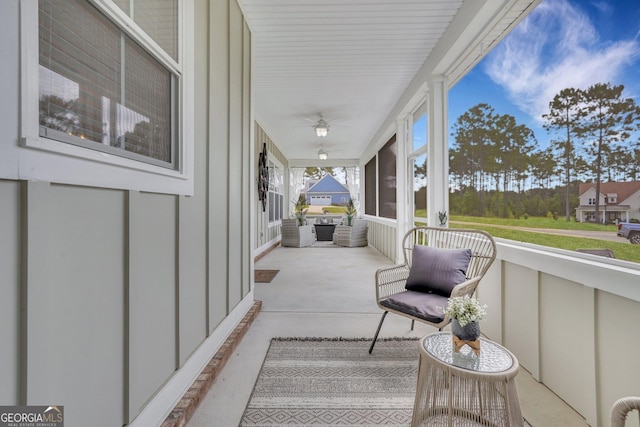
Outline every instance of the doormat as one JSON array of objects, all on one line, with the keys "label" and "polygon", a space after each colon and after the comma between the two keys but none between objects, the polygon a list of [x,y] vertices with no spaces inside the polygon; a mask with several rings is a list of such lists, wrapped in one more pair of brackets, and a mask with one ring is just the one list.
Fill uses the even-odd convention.
[{"label": "doormat", "polygon": [[270,283],[280,270],[254,270],[254,274],[255,282],[258,283]]}]

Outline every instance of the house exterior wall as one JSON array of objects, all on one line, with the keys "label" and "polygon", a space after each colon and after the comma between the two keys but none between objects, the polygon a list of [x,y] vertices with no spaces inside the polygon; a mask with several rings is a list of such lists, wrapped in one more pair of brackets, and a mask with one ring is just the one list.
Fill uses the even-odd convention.
[{"label": "house exterior wall", "polygon": [[0,283],[4,284],[0,307],[0,334],[5,348],[0,354],[0,400],[3,405],[44,404],[64,405],[68,426],[159,425],[244,313],[252,298],[253,232],[249,213],[255,204],[252,166],[251,35],[234,0],[185,0],[194,6],[195,60],[184,67],[193,69],[195,81],[194,171],[194,196],[188,196],[15,179],[15,165],[4,163],[3,149],[16,146],[19,139],[19,1],[10,0],[0,3],[0,25],[4,28],[0,48],[6,59],[0,63],[0,86],[4,95],[0,107],[0,209]]},{"label": "house exterior wall", "polygon": [[[599,205],[601,216],[607,219],[607,222],[611,222],[613,218],[625,222],[634,219],[640,220],[640,191],[637,191],[624,199],[621,199],[619,195],[615,203],[605,204],[605,194],[601,192],[599,199]],[[589,202],[595,200],[596,194],[595,188],[590,187],[579,196],[579,205],[576,209],[576,217],[579,222],[584,222],[593,218],[595,211],[595,204]]]},{"label": "house exterior wall", "polygon": [[630,208],[629,215],[629,219],[635,219],[640,220],[640,191],[636,192],[626,199],[619,203],[623,205],[628,205]]},{"label": "house exterior wall", "polygon": [[350,199],[350,194],[348,190],[333,177],[330,175],[325,175],[323,178],[313,184],[306,192],[306,199],[308,204],[313,205],[345,205]]},{"label": "house exterior wall", "polygon": [[[255,206],[256,212],[256,229],[257,255],[266,250],[278,242],[281,236],[281,223],[276,223],[269,226],[269,217],[268,212],[262,210],[262,204],[257,202]],[[275,143],[256,121],[255,126],[255,154],[254,164],[257,171],[258,157],[258,153],[263,150],[263,144],[266,144],[268,156],[272,156],[278,160],[283,166],[285,171],[285,181],[287,181],[288,167],[288,163],[286,159],[282,154]],[[292,210],[292,206],[283,206],[285,218],[288,214]],[[285,204],[288,198],[285,194]],[[290,187],[286,183],[285,188]]]},{"label": "house exterior wall", "polygon": [[349,202],[350,197],[349,193],[329,193],[319,192],[314,194],[307,194],[307,198],[308,204],[313,205],[321,205],[325,206],[330,205],[345,205]]},{"label": "house exterior wall", "polygon": [[[595,199],[596,196],[596,192],[595,188],[591,188],[586,191],[586,192],[581,195],[580,194],[579,201],[580,205],[590,205],[589,200],[591,199]],[[599,203],[602,204],[604,203],[604,196],[600,195],[599,199]]]}]

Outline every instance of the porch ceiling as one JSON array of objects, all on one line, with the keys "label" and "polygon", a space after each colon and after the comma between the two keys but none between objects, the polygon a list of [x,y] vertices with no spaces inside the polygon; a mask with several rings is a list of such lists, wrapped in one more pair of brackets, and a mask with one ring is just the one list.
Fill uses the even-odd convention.
[{"label": "porch ceiling", "polygon": [[[254,98],[255,118],[288,159],[309,159],[316,163],[318,150],[323,147],[329,154],[327,165],[341,159],[359,159],[371,144],[382,144],[375,139],[386,130],[381,127],[408,87],[420,86],[429,74],[446,74],[451,85],[463,75],[541,0],[243,0],[238,0],[252,32],[254,45]],[[321,112],[330,127],[327,138],[317,137],[313,128],[319,118]]]}]

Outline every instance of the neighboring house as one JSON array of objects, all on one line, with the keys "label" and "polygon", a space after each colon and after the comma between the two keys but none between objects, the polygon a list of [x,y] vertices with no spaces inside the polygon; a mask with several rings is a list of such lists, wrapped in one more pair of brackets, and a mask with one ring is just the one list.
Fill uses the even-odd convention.
[{"label": "neighboring house", "polygon": [[609,182],[600,184],[600,195],[596,194],[596,183],[585,183],[579,185],[579,205],[576,209],[576,219],[580,222],[592,222],[595,218],[595,207],[596,197],[599,197],[599,208],[601,221],[608,223],[627,222],[631,219],[640,219],[640,181],[633,181],[629,182]]},{"label": "neighboring house", "polygon": [[306,194],[307,203],[311,205],[329,206],[330,205],[346,205],[350,199],[350,194],[348,189],[331,175],[326,175],[313,184],[307,189]]}]

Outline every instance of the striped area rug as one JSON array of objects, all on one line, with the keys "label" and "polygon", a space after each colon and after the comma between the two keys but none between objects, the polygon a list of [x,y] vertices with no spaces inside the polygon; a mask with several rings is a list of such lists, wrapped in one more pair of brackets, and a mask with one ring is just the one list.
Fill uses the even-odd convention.
[{"label": "striped area rug", "polygon": [[415,392],[418,362],[418,339],[379,339],[372,355],[368,355],[369,339],[277,338],[272,341],[241,423],[241,427],[274,426],[342,426],[367,425],[408,426],[411,421]]}]

